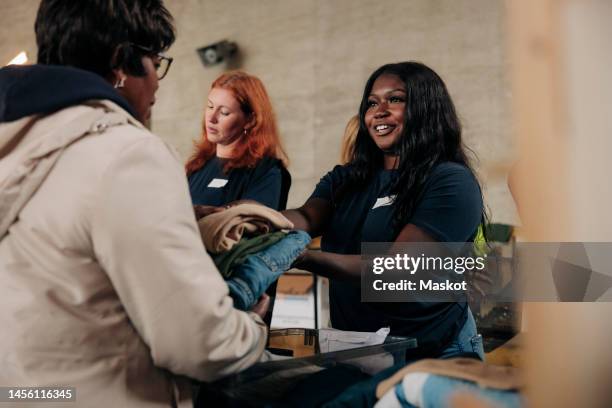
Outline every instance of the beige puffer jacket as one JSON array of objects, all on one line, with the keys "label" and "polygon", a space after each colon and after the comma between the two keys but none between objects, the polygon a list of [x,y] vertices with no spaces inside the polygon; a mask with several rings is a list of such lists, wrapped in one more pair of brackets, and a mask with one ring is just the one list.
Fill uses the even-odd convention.
[{"label": "beige puffer jacket", "polygon": [[[227,287],[204,249],[192,210],[184,170],[169,148],[117,105],[108,101],[97,101],[64,109],[48,116],[33,116],[0,125],[0,367],[1,386],[40,386],[63,385],[76,387],[76,403],[65,403],[71,407],[145,407],[192,406],[188,377],[209,381],[242,370],[257,361],[265,346],[266,328],[257,316],[234,310]],[[76,129],[91,129],[88,133]]]}]

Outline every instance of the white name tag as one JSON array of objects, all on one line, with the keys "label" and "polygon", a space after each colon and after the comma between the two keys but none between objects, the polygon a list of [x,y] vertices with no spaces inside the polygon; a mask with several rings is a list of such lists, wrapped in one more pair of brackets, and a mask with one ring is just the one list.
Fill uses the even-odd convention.
[{"label": "white name tag", "polygon": [[396,197],[396,195],[392,195],[390,196],[382,197],[377,199],[377,200],[372,208],[373,209],[380,207],[391,205]]},{"label": "white name tag", "polygon": [[221,179],[215,178],[209,183],[207,187],[212,188],[220,188],[224,186],[228,183],[228,180],[226,179]]}]

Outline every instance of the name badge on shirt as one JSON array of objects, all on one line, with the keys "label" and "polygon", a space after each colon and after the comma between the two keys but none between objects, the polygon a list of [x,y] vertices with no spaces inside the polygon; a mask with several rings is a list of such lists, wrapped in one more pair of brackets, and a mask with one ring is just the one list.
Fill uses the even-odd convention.
[{"label": "name badge on shirt", "polygon": [[372,208],[373,209],[375,209],[379,207],[387,206],[392,204],[396,197],[396,195],[390,195],[392,196],[388,196],[377,198],[377,200]]},{"label": "name badge on shirt", "polygon": [[229,180],[225,179],[214,178],[208,185],[207,187],[212,188],[220,188],[224,186],[229,182],[227,181]]}]

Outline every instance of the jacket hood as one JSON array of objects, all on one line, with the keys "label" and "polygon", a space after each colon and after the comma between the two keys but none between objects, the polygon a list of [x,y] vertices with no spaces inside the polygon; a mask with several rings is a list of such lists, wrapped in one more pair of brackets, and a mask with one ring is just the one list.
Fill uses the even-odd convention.
[{"label": "jacket hood", "polygon": [[32,65],[28,66],[10,66],[0,69],[0,123],[14,121],[30,115],[51,113],[90,100],[110,100],[134,116],[134,111],[127,101],[106,81],[95,73],[67,66],[41,65]]},{"label": "jacket hood", "polygon": [[7,234],[10,227],[18,218],[20,212],[43,182],[66,147],[83,137],[95,133],[101,133],[111,126],[126,124],[138,127],[143,127],[135,118],[129,105],[104,79],[95,74],[77,69],[57,66],[29,66],[25,67],[8,67],[0,70],[0,241]]}]

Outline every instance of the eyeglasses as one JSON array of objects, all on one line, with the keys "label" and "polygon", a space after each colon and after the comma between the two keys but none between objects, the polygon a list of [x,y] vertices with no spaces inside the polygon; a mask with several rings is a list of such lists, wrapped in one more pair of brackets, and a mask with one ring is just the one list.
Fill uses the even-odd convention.
[{"label": "eyeglasses", "polygon": [[162,54],[158,54],[155,56],[158,60],[155,66],[158,80],[161,80],[166,76],[173,61],[173,57],[168,57]]},{"label": "eyeglasses", "polygon": [[157,76],[158,80],[162,80],[167,74],[173,61],[173,57],[168,57],[161,53],[156,53],[148,47],[141,46],[137,44],[131,43],[131,45],[139,50],[145,54],[153,58]]}]

